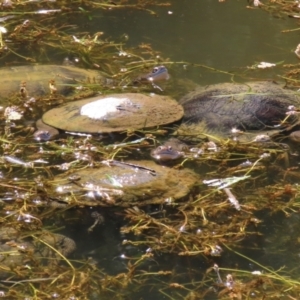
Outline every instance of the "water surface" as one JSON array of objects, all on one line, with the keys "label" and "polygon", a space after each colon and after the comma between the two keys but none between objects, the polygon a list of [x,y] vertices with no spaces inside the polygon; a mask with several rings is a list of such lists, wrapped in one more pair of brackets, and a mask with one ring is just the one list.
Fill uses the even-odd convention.
[{"label": "water surface", "polygon": [[[212,0],[184,0],[180,1],[172,1],[172,6],[157,9],[157,18],[144,12],[116,11],[107,12],[100,17],[96,14],[89,28],[96,31],[104,31],[107,35],[118,36],[125,34],[129,35],[129,44],[135,46],[141,43],[151,43],[155,49],[161,51],[163,56],[175,62],[186,61],[228,71],[243,72],[247,67],[262,61],[273,62],[297,63],[298,59],[293,52],[299,41],[297,33],[282,33],[282,30],[293,29],[296,25],[295,20],[286,18],[281,20],[257,8],[251,9],[247,8],[247,1],[227,1],[223,3]],[[202,69],[194,70],[188,70],[176,75],[191,75],[194,80],[200,83],[209,83],[225,81],[231,79],[227,76],[223,76],[217,73],[207,72]],[[272,72],[261,72],[255,76],[264,78],[270,76],[276,77],[276,71]],[[252,73],[247,75],[251,77]]]},{"label": "water surface", "polygon": [[[79,28],[91,34],[102,31],[114,41],[125,35],[129,37],[126,47],[136,47],[142,43],[148,43],[159,52],[172,77],[177,79],[187,79],[201,85],[233,80],[278,79],[282,71],[280,66],[270,70],[255,70],[248,68],[262,61],[274,63],[297,63],[298,59],[293,52],[299,41],[297,33],[283,34],[282,30],[296,28],[295,20],[276,18],[259,9],[247,9],[247,1],[228,0],[222,4],[215,0],[173,0],[170,7],[153,8],[158,15],[152,15],[145,11],[133,10],[97,10],[88,13],[91,20],[86,15],[74,16],[66,21],[76,21]],[[63,233],[75,240],[77,244],[75,259],[90,259],[98,276],[91,284],[100,285],[107,279],[106,275],[125,277],[132,264],[151,251],[151,246],[144,242],[142,247],[124,243],[125,240],[137,241],[145,237],[120,231],[123,226],[128,225],[123,208],[75,207],[62,211],[48,218],[44,225],[63,227]],[[233,252],[226,249],[226,241],[219,239],[224,252],[219,256],[201,254],[188,256],[183,256],[167,252],[153,252],[153,256],[146,259],[137,267],[137,272],[153,273],[163,270],[171,270],[171,275],[167,277],[157,275],[145,280],[147,283],[132,280],[128,286],[117,286],[113,292],[122,299],[184,299],[189,289],[169,289],[171,283],[178,283],[196,290],[206,271],[216,263],[220,266],[246,270],[250,272],[255,271],[258,267]],[[216,229],[236,218],[238,226],[229,230],[241,230],[240,247],[239,252],[274,268],[278,268],[285,264],[290,271],[297,258],[297,254],[298,218],[294,213],[290,221],[282,212],[270,217],[269,209],[256,212],[253,208],[253,216],[263,222],[251,223],[249,230],[254,235],[242,236],[243,224],[241,220],[247,214],[252,217],[245,206],[240,212],[231,207],[226,207],[222,215],[215,216],[209,211],[205,212],[209,222],[207,228],[201,211],[192,225],[198,228],[200,233],[205,230],[213,237]],[[155,205],[148,205],[142,208],[144,212],[157,220],[162,220],[167,216],[182,218],[182,224],[186,225],[185,214],[176,211],[177,206]],[[264,199],[266,207],[272,208],[272,201],[268,202],[256,192],[256,185],[244,191],[238,184],[233,186],[233,192],[243,200],[259,204]],[[265,177],[257,179],[257,184],[261,187],[278,184],[277,188],[281,191],[283,185],[294,181],[277,182],[277,171],[272,169]],[[199,195],[203,191],[202,180],[209,176],[208,172],[216,172],[223,167],[213,163],[209,166],[194,168],[199,174]],[[119,159],[126,159],[127,155],[139,159],[150,158],[148,147],[121,153]],[[164,228],[160,231],[152,224],[149,230],[149,241],[160,243],[160,238],[170,233]],[[50,161],[57,165],[74,160],[73,153],[62,150],[63,154],[59,158],[51,157]],[[216,274],[209,294],[202,299],[217,299],[219,290]],[[82,148],[81,153],[89,155],[89,140],[84,138],[74,138]],[[105,221],[88,232],[95,220],[90,215],[94,212],[102,214]],[[176,230],[181,234],[196,234],[187,227],[176,224]],[[7,176],[28,178],[27,168],[24,173],[7,171]],[[211,204],[211,208],[225,200],[225,196],[220,193],[216,194],[217,202]],[[280,251],[281,247],[293,250],[292,257]],[[99,292],[88,294],[89,299],[99,299]],[[60,170],[50,170],[46,175],[50,177]],[[183,166],[192,169],[197,164],[190,163]],[[49,53],[49,60],[54,61],[58,57]],[[90,161],[82,159],[83,167],[87,167]],[[103,158],[100,150],[96,154],[98,161]],[[285,237],[289,236],[292,231],[292,238],[286,242]],[[66,57],[70,53],[60,53],[60,57]],[[170,91],[168,86],[162,93],[166,94]],[[281,195],[283,203],[289,197]],[[225,168],[231,164],[224,159]],[[34,179],[37,175],[34,171],[31,175]],[[253,299],[261,299],[253,293]],[[227,272],[223,272],[221,277],[225,278]],[[30,138],[28,144],[35,145]],[[294,162],[297,167],[297,159],[295,155]],[[47,151],[49,145],[43,144]],[[30,148],[27,154],[32,155]],[[131,208],[138,213],[137,208]],[[102,142],[96,141],[97,146]],[[180,84],[185,85],[184,80]]]}]

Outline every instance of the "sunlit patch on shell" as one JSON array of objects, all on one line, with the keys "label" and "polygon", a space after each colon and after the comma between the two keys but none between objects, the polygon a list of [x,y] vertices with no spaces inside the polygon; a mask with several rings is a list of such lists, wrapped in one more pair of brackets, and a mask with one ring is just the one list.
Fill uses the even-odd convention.
[{"label": "sunlit patch on shell", "polygon": [[120,111],[121,107],[125,106],[132,105],[132,102],[127,98],[122,98],[109,97],[102,99],[89,103],[86,104],[81,107],[80,114],[86,116],[87,116],[92,119],[100,119],[104,117],[108,114],[110,113],[114,113],[118,111]]}]

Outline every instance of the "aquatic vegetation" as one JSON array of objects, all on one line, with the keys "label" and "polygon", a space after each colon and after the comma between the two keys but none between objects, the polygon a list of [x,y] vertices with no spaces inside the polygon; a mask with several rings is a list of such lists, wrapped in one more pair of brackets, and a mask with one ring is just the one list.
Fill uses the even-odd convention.
[{"label": "aquatic vegetation", "polygon": [[[269,13],[277,18],[285,18],[287,17],[296,19],[296,22],[300,17],[300,7],[298,2],[277,0],[275,1],[271,0],[263,1],[256,1],[248,0],[249,5],[248,8],[253,9],[261,9]],[[298,88],[300,87],[299,80],[299,64],[284,64],[283,61],[275,64],[263,63],[259,63],[264,65],[264,69],[267,65],[267,67],[273,67],[277,65],[281,65],[283,73],[277,75],[286,81],[287,86],[297,87]],[[297,27],[293,29],[282,30],[282,33],[289,33],[300,30]],[[295,45],[295,54],[299,59],[299,45]],[[253,69],[260,67],[256,64],[248,68]]]},{"label": "aquatic vegetation", "polygon": [[[243,75],[191,62],[174,62],[162,57],[150,44],[141,44],[135,48],[127,47],[125,35],[115,42],[103,32],[90,33],[75,26],[75,18],[90,19],[90,10],[137,9],[155,15],[155,6],[170,5],[164,1],[130,1],[35,1],[3,1],[0,14],[4,21],[0,36],[1,60],[10,66],[26,62],[59,62],[67,56],[79,58],[78,65],[101,71],[104,81],[76,81],[65,85],[71,89],[71,94],[61,95],[59,81],[50,81],[43,96],[29,92],[30,81],[25,83],[21,78],[15,94],[2,104],[0,139],[0,207],[1,238],[0,243],[0,296],[9,299],[141,299],[150,294],[152,298],[179,299],[298,299],[300,291],[298,262],[300,189],[296,183],[299,179],[298,145],[287,142],[292,129],[288,128],[274,137],[254,134],[250,141],[242,142],[238,136],[244,133],[234,127],[227,139],[206,131],[168,125],[134,131],[130,128],[114,135],[94,134],[74,135],[63,133],[54,140],[44,142],[34,140],[35,121],[46,111],[59,104],[88,97],[96,93],[114,93],[121,91],[155,92],[159,94],[182,93],[168,77],[176,68],[195,67],[225,74],[232,79]],[[164,141],[171,134],[186,141],[173,165],[160,165],[148,160],[155,149],[172,151]],[[96,177],[95,172],[102,172],[101,183],[81,183],[85,176]],[[296,119],[299,108],[291,107],[282,123],[288,125],[292,114]],[[297,81],[298,71],[291,66],[291,73],[286,76],[292,82]],[[130,175],[123,177],[115,170],[116,166],[130,170]],[[149,182],[142,188],[138,184],[146,178]]]},{"label": "aquatic vegetation", "polygon": [[[241,247],[250,247],[257,248],[254,241],[261,236],[264,222],[257,216],[257,212],[268,209],[270,213],[281,212],[288,216],[298,211],[300,190],[297,185],[289,183],[290,178],[300,178],[291,160],[288,170],[283,165],[287,159],[287,148],[278,147],[277,143],[265,144],[242,144],[232,140],[220,140],[217,144],[217,151],[207,151],[196,157],[192,155],[185,158],[183,165],[193,164],[195,170],[206,169],[206,178],[200,178],[188,197],[183,199],[160,198],[160,205],[155,209],[148,211],[147,206],[120,208],[116,211],[123,224],[120,229],[123,240],[119,257],[114,257],[114,263],[123,266],[121,272],[112,273],[90,258],[82,259],[61,257],[65,264],[36,265],[23,269],[13,268],[11,276],[1,283],[2,292],[13,300],[26,295],[40,299],[56,295],[77,299],[90,299],[92,295],[106,299],[111,296],[119,298],[149,291],[155,287],[156,293],[175,299],[188,299],[194,297],[205,297],[211,294],[220,299],[235,298],[242,298],[254,293],[258,297],[262,295],[275,295],[284,289],[284,295],[295,296],[299,286],[298,282],[285,273],[285,269],[273,270],[259,261],[255,262],[252,258],[244,258],[254,265],[254,270],[248,270],[241,267],[230,268],[213,266],[226,254],[233,263],[242,251]],[[3,224],[19,228],[21,234],[33,239],[38,238],[36,230],[59,216],[62,220],[62,226],[68,226],[70,216],[78,222],[83,210],[84,202],[80,195],[70,191],[71,205],[55,196],[53,192],[53,181],[58,173],[67,175],[83,169],[100,168],[99,159],[127,159],[135,157],[141,147],[149,153],[155,145],[155,137],[160,135],[159,131],[131,134],[119,143],[100,141],[91,137],[70,137],[44,143],[28,143],[30,138],[20,136],[21,127],[16,131],[12,128],[10,135],[2,137],[2,175],[0,190],[2,210],[1,219]],[[191,267],[187,270],[178,270],[165,262],[161,257],[171,256],[176,260],[180,259],[201,261],[203,268]],[[100,226],[104,226],[108,217],[104,213],[104,224],[102,217],[91,222],[89,226],[81,225],[87,232],[98,233]],[[228,199],[229,195],[223,192],[220,188],[231,188],[231,193],[239,203],[239,210]],[[121,189],[120,182],[112,182],[113,178],[109,176],[106,180],[111,181],[116,189]],[[44,263],[51,258],[45,254]],[[78,178],[70,178],[76,185]],[[281,247],[288,247],[285,240]],[[185,276],[190,276],[191,280],[187,281]],[[247,245],[243,246],[243,240],[247,241]],[[86,205],[92,205],[87,200]],[[25,228],[30,230],[27,234]],[[114,206],[119,204],[109,203]]]},{"label": "aquatic vegetation", "polygon": [[297,2],[289,1],[276,0],[274,1],[270,0],[264,1],[254,0],[248,0],[249,5],[252,5],[249,7],[254,7],[262,9],[268,12],[277,17],[281,17],[288,16],[296,19],[300,17],[299,12],[299,6]]},{"label": "aquatic vegetation", "polygon": [[[107,11],[122,9],[143,10],[151,14],[155,14],[153,7],[170,5],[169,3],[160,1],[123,1],[119,3],[111,1],[66,1],[45,2],[35,1],[7,1],[1,6],[0,17],[2,24],[0,32],[0,58],[7,65],[15,65],[17,58],[22,63],[42,62],[47,63],[61,63],[64,58],[68,57],[65,63],[97,69],[108,77],[114,77],[121,86],[127,85],[137,76],[141,74],[141,66],[146,71],[159,63],[159,53],[153,50],[150,44],[142,44],[137,48],[125,49],[125,44],[128,38],[125,34],[118,42],[113,41],[102,31],[91,33],[78,26],[79,22],[91,21],[91,12],[97,9]],[[129,80],[127,76],[133,72],[133,76]],[[134,66],[138,62],[140,66]],[[139,72],[134,73],[135,69]]]}]

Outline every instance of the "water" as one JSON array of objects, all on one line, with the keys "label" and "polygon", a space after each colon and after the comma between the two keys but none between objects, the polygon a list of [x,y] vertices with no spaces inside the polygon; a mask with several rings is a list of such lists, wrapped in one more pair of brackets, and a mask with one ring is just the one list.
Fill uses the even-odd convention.
[{"label": "water", "polygon": [[[293,52],[299,43],[297,31],[290,33],[282,33],[282,30],[292,29],[296,27],[294,20],[276,18],[261,10],[246,8],[247,1],[227,1],[223,4],[213,0],[198,1],[194,0],[172,1],[172,6],[154,10],[158,12],[157,18],[142,11],[138,12],[110,11],[100,17],[95,16],[90,25],[90,29],[96,31],[103,31],[110,36],[121,36],[125,34],[129,36],[129,44],[135,46],[141,43],[150,43],[166,57],[175,62],[185,61],[204,65],[224,71],[240,73],[246,72],[245,76],[263,78],[276,77],[276,72],[269,72],[263,71],[254,75],[246,71],[248,67],[262,61],[273,62],[297,63],[298,59]],[[182,77],[186,75],[201,84],[206,84],[231,80],[230,76],[208,71],[201,69],[180,70],[178,75]]]},{"label": "water", "polygon": [[[66,211],[62,210],[43,220],[45,226],[65,227],[62,232],[76,241],[77,247],[75,259],[92,259],[98,278],[90,282],[91,286],[101,286],[108,280],[105,274],[118,277],[118,284],[108,288],[114,291],[109,295],[120,295],[121,299],[181,299],[190,292],[201,288],[203,274],[216,263],[221,267],[245,270],[251,272],[262,268],[226,248],[226,239],[216,237],[222,226],[226,226],[235,218],[237,226],[228,228],[228,237],[240,231],[238,251],[261,263],[276,268],[286,265],[291,270],[297,258],[297,237],[298,217],[294,212],[289,220],[282,212],[270,217],[266,207],[272,207],[272,201],[290,201],[292,191],[273,196],[274,191],[262,188],[275,185],[277,172],[281,176],[284,171],[270,168],[266,176],[258,177],[254,187],[235,186],[233,190],[234,194],[248,204],[239,212],[232,207],[227,208],[220,214],[216,214],[216,207],[224,204],[226,196],[219,192],[203,200],[204,211],[199,210],[190,215],[190,224],[186,224],[186,215],[174,207],[147,205],[142,210],[158,221],[163,221],[168,216],[180,222],[174,226],[176,233],[165,226],[158,226],[155,222],[149,223],[145,234],[135,235],[134,231],[127,233],[121,230],[129,221],[124,218],[125,212],[124,208],[74,207]],[[270,70],[254,70],[247,68],[261,61],[273,62],[297,63],[298,59],[293,52],[299,42],[297,32],[285,34],[281,30],[296,28],[295,20],[276,18],[259,9],[246,9],[246,1],[227,0],[224,4],[214,0],[181,0],[172,2],[172,6],[168,7],[153,8],[158,16],[136,10],[96,10],[83,16],[78,15],[78,27],[92,34],[101,31],[113,40],[125,35],[129,38],[126,46],[136,47],[141,43],[148,43],[164,57],[172,77],[186,79],[201,85],[233,80],[276,79],[284,71],[280,66]],[[211,240],[205,245],[207,253],[200,252],[196,255],[182,256],[171,248],[163,252],[150,250],[154,245],[167,243],[168,235],[178,235],[178,239],[174,241],[174,248],[199,250],[195,239],[194,244],[185,246],[181,236],[192,236],[198,227],[200,240],[202,234],[211,235]],[[211,288],[205,299],[217,299],[218,292],[224,287],[217,287],[217,274],[209,284]],[[198,170],[202,177],[207,175],[202,170],[220,175],[223,167],[213,163]],[[104,215],[104,222],[95,226],[93,230],[88,231],[95,221],[90,215],[96,212]],[[154,254],[143,260],[132,274],[127,273],[143,255]],[[220,244],[224,251],[220,257],[206,254],[219,249],[213,247]],[[62,149],[65,153],[54,162],[58,164],[73,155]],[[49,59],[57,60],[71,53],[53,54],[49,53]],[[144,274],[154,274],[160,271],[172,271],[168,276],[157,274],[149,279]],[[134,152],[137,158],[150,156],[141,149]],[[13,175],[27,178],[28,170],[21,173],[14,170]],[[248,230],[254,233],[245,236],[242,229],[247,220]],[[88,295],[88,299],[100,299],[97,291]],[[143,240],[142,245],[126,244],[126,239],[135,242]],[[290,250],[292,255],[279,253],[281,248]],[[89,145],[87,141],[78,143],[87,149]],[[229,271],[222,271],[220,276],[224,279]],[[56,170],[48,170],[47,176],[51,177]],[[200,185],[199,194],[208,192]],[[279,179],[278,192],[284,189]],[[264,222],[249,221],[253,217]],[[102,159],[101,153],[96,153],[98,160]],[[185,288],[176,288],[175,283],[180,284]],[[291,231],[291,239],[284,240]],[[208,202],[216,196],[217,202]],[[188,212],[192,211],[194,207],[188,207]],[[174,62],[174,65],[168,64],[168,60]],[[132,213],[140,213],[136,208]],[[126,280],[132,275],[131,282]],[[205,224],[205,215],[209,221]],[[253,207],[258,207],[258,214]],[[260,186],[259,193],[255,189]],[[74,21],[76,16],[70,19]],[[264,235],[255,234],[260,232]]]},{"label": "water", "polygon": [[[246,1],[227,1],[223,3],[213,0],[182,0],[180,1],[173,1],[172,6],[156,9],[158,16],[154,17],[144,12],[116,11],[108,12],[99,18],[95,14],[90,29],[96,31],[104,31],[107,35],[114,36],[128,35],[129,39],[128,45],[136,46],[140,43],[149,43],[172,62],[180,62],[184,61],[209,67],[239,75],[235,77],[215,71],[202,68],[188,67],[184,69],[180,64],[178,68],[170,68],[170,74],[178,78],[188,78],[199,84],[208,84],[231,80],[272,79],[278,80],[278,75],[282,73],[281,66],[271,70],[250,70],[249,67],[263,61],[274,63],[297,63],[298,59],[293,52],[299,41],[297,33],[282,33],[283,30],[295,28],[295,20],[276,18],[259,9],[246,9]],[[246,239],[244,246],[249,246],[252,250],[241,250],[245,255],[278,268],[284,264],[289,266],[293,264],[281,256],[275,255],[282,242],[276,246],[276,227],[281,228],[281,221],[284,217],[281,213],[276,218],[268,219],[265,213],[261,215],[264,221],[262,226],[253,227],[253,230],[261,231],[273,241],[269,243],[268,239],[252,238]],[[208,262],[199,258],[178,257],[162,255],[159,260],[160,267],[175,270],[177,274],[186,274],[197,266],[198,271],[207,269],[216,261],[220,266],[225,265],[233,267],[237,264],[241,268],[251,272],[261,268],[237,256],[233,257],[225,252],[224,257],[212,259]],[[187,278],[177,275],[171,282],[179,282],[183,284],[192,281],[196,281],[199,277],[189,274]],[[166,299],[160,292],[156,294],[155,289],[150,296],[145,293],[139,295],[144,299],[153,299],[154,295],[161,299]],[[179,299],[180,292],[173,291],[173,299]],[[279,236],[285,236],[286,232],[283,226]],[[216,294],[211,296],[207,295],[207,299],[216,299]],[[231,262],[226,265],[226,259]],[[107,268],[113,270],[112,265]],[[252,249],[255,244],[256,250]]]}]

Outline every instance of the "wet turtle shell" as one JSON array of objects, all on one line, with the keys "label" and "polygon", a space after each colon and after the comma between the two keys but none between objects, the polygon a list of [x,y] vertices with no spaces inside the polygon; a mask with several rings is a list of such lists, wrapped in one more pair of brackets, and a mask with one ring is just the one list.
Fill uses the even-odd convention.
[{"label": "wet turtle shell", "polygon": [[[223,83],[199,88],[185,96],[180,101],[184,108],[185,113],[183,123],[191,127],[183,128],[195,131],[199,124],[201,129],[210,134],[215,134],[222,137],[230,135],[232,129],[235,128],[244,131],[262,131],[276,129],[281,122],[287,117],[287,113],[291,105],[298,107],[300,103],[297,93],[290,90],[284,89],[277,83],[264,81],[266,82],[254,82],[241,84],[235,83]],[[291,115],[288,119],[287,124],[295,123],[298,119],[295,115]]]},{"label": "wet turtle shell", "polygon": [[50,110],[43,115],[42,120],[45,124],[65,131],[83,133],[89,133],[94,134],[99,133],[120,132],[130,129],[134,130],[168,124],[181,119],[183,115],[183,107],[169,97],[157,95],[147,95],[136,93],[124,93],[90,98],[72,102]]},{"label": "wet turtle shell", "polygon": [[25,87],[29,96],[37,96],[51,93],[50,92],[49,85],[49,81],[54,80],[58,93],[65,95],[73,91],[73,85],[77,83],[97,83],[102,82],[103,78],[99,72],[92,70],[87,70],[71,66],[43,65],[29,65],[27,66],[19,66],[1,68],[1,74],[0,83],[1,87],[0,94],[0,99],[6,98],[20,92],[21,85]]},{"label": "wet turtle shell", "polygon": [[167,168],[157,164],[152,161],[140,161],[136,162],[132,161],[123,162],[115,161],[104,161],[103,166],[94,169],[90,168],[85,169],[74,172],[67,176],[63,174],[56,177],[54,183],[57,194],[55,198],[61,201],[69,201],[70,192],[76,199],[75,203],[79,205],[120,206],[126,207],[135,205],[140,206],[157,203],[168,203],[173,200],[182,198],[188,194],[191,188],[199,179],[195,173],[187,169],[177,169]]},{"label": "wet turtle shell", "polygon": [[18,272],[15,271],[15,268],[28,264],[36,265],[38,263],[48,264],[52,264],[61,260],[61,256],[57,253],[60,253],[64,256],[69,256],[76,248],[75,242],[71,239],[63,235],[43,230],[37,230],[34,234],[35,238],[32,238],[30,233],[27,235],[19,231],[14,227],[2,226],[0,230],[0,240],[1,262],[1,269],[0,278],[6,278],[11,276],[18,277]]}]

